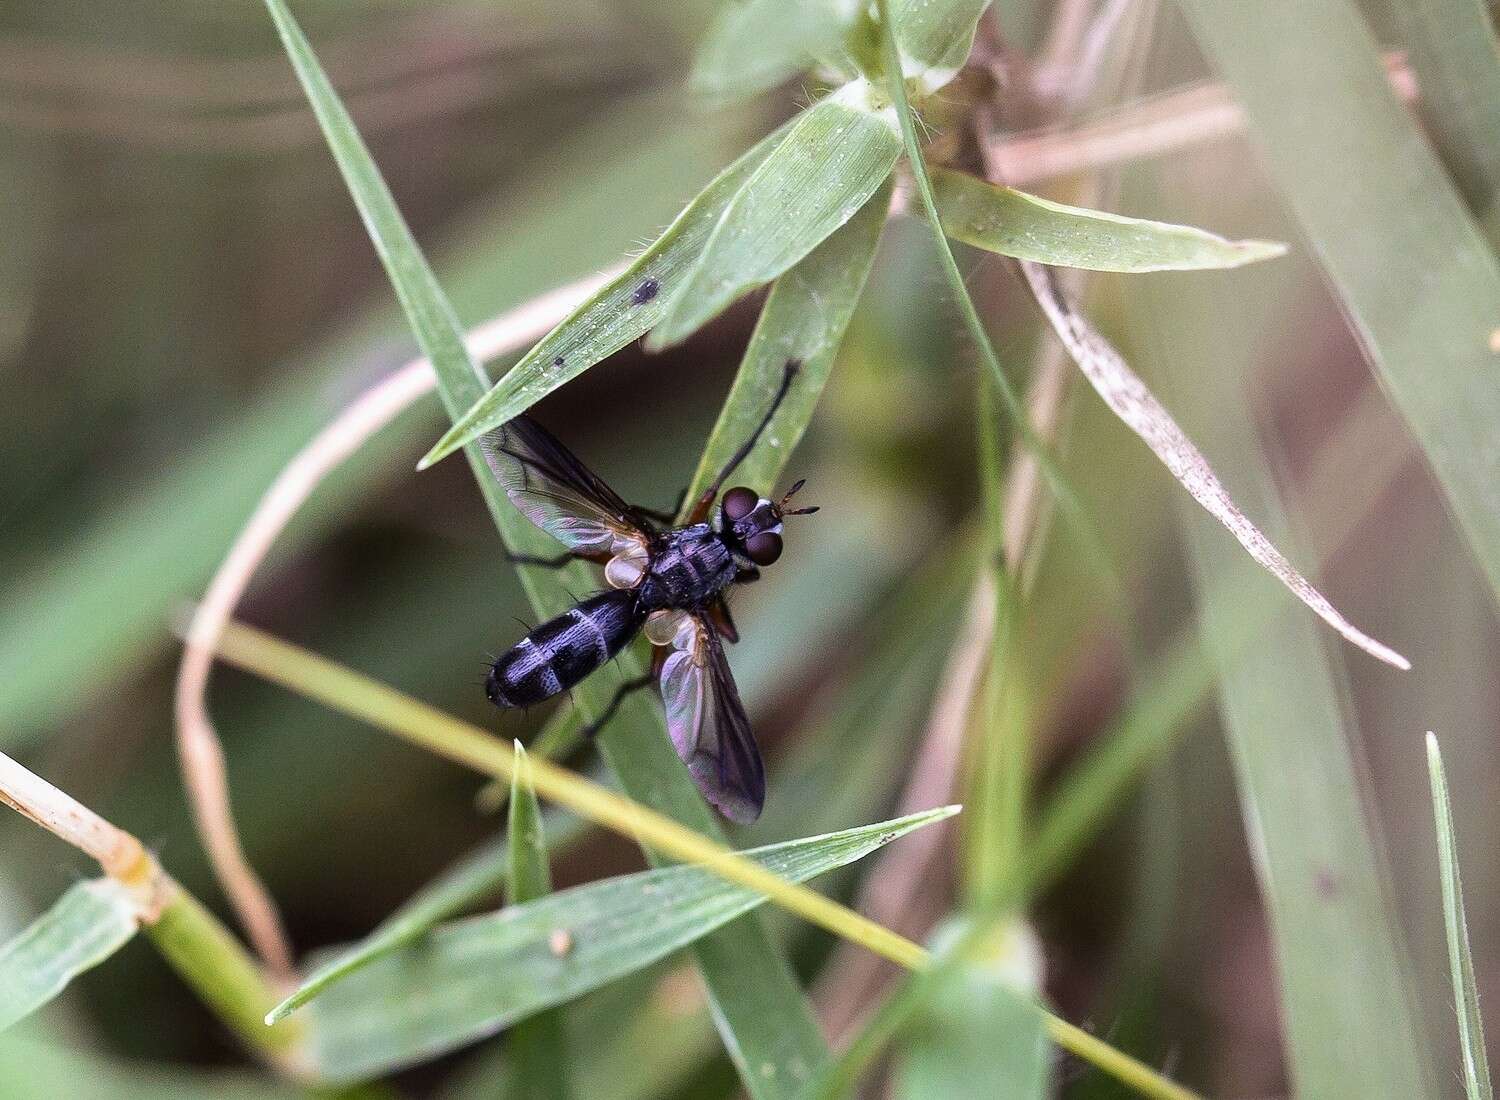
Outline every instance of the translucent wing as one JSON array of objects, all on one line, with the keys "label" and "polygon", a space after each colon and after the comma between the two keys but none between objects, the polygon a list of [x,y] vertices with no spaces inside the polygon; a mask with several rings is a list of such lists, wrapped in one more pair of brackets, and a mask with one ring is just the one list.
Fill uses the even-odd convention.
[{"label": "translucent wing", "polygon": [[523,414],[482,437],[481,446],[490,468],[512,502],[529,520],[573,551],[584,555],[617,554],[631,550],[643,552],[651,533],[642,517],[541,425]]},{"label": "translucent wing", "polygon": [[759,818],[765,795],[764,766],[715,627],[706,618],[689,615],[673,641],[674,648],[662,668],[661,687],[669,732],[676,749],[703,795],[733,822],[748,823]]}]

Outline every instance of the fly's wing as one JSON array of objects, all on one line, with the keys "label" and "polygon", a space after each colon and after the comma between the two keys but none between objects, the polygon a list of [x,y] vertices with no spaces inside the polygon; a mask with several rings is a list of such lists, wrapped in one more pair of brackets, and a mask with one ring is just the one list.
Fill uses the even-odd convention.
[{"label": "fly's wing", "polygon": [[702,794],[726,817],[741,824],[756,821],[763,807],[765,791],[764,765],[715,627],[705,618],[694,615],[674,641],[675,648],[662,667],[661,688],[671,740]]},{"label": "fly's wing", "polygon": [[628,504],[540,424],[522,414],[482,437],[481,447],[490,468],[514,505],[535,525],[550,534],[570,550],[583,556],[608,555],[633,549],[644,552],[651,532],[644,530]]}]

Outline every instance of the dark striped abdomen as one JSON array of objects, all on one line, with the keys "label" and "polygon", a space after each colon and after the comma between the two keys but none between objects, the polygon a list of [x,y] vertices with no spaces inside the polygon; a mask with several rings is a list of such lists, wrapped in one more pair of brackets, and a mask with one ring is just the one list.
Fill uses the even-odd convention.
[{"label": "dark striped abdomen", "polygon": [[485,684],[488,698],[499,707],[523,707],[538,703],[571,688],[616,655],[627,644],[644,622],[645,613],[637,609],[637,593],[631,589],[606,591],[585,600],[567,612],[535,628],[495,662]]}]

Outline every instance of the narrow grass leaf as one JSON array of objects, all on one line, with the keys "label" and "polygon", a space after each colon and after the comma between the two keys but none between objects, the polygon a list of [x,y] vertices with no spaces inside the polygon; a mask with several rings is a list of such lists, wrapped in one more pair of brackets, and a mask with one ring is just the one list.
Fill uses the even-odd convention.
[{"label": "narrow grass leaf", "polygon": [[842,40],[854,20],[858,6],[843,0],[728,0],[720,5],[719,11],[697,49],[689,82],[691,92],[718,106],[768,90],[809,67],[814,60],[839,54]]},{"label": "narrow grass leaf", "polygon": [[949,82],[966,60],[971,50],[978,21],[991,0],[890,0],[889,12],[905,78],[918,78],[921,94],[928,94]]},{"label": "narrow grass leaf", "polygon": [[1120,355],[1067,298],[1053,271],[1041,265],[1023,260],[1022,267],[1033,293],[1059,338],[1108,407],[1145,442],[1194,499],[1234,536],[1251,557],[1348,641],[1395,668],[1410,669],[1409,660],[1356,628],[1310,583],[1239,509],[1201,452]]},{"label": "narrow grass leaf", "polygon": [[890,174],[902,146],[892,120],[869,105],[870,86],[862,79],[853,81],[806,110],[793,123],[784,140],[759,164],[728,204],[688,279],[666,289],[669,298],[664,318],[648,338],[647,347],[658,350],[684,340],[741,295],[767,283],[789,269],[859,211]]},{"label": "narrow grass leaf", "polygon": [[1496,332],[1500,324],[1500,265],[1411,116],[1390,89],[1376,42],[1356,5],[1348,0],[1291,0],[1273,5],[1247,5],[1235,0],[1179,0],[1208,56],[1224,75],[1242,106],[1273,180],[1309,238],[1390,396],[1422,448],[1494,592],[1500,593],[1500,396]]},{"label": "narrow grass leaf", "polygon": [[[312,1006],[319,1066],[331,1077],[344,1080],[369,1077],[429,1059],[504,1028],[543,1009],[558,1005],[658,960],[763,903],[764,896],[697,866],[674,866],[604,880],[486,915],[441,926],[423,943],[391,955],[325,992]],[[744,856],[785,880],[800,882],[860,858],[904,834],[957,812],[949,807],[878,824],[743,852]]]},{"label": "narrow grass leaf", "polygon": [[520,742],[516,740],[514,747],[516,758],[508,817],[508,848],[509,862],[508,891],[510,904],[520,904],[540,898],[552,892],[548,852],[543,831],[541,810],[531,781],[527,752]]},{"label": "narrow grass leaf", "polygon": [[[357,944],[318,967],[287,1002],[279,1006],[273,1018],[278,1020],[333,982],[425,934],[434,925],[458,915],[494,897],[509,880],[511,861],[509,836],[503,836],[477,849],[424,887]],[[552,843],[559,848],[568,846],[588,829],[587,823],[570,814],[553,817]]]},{"label": "narrow grass leaf", "polygon": [[1393,6],[1421,92],[1419,110],[1442,158],[1473,213],[1484,221],[1492,240],[1497,239],[1494,220],[1496,196],[1500,189],[1500,117],[1500,51],[1488,6],[1481,0],[1406,0]]},{"label": "narrow grass leaf", "polygon": [[[1307,617],[1289,612],[1268,619],[1245,645],[1242,632],[1263,613],[1242,594],[1270,588],[1202,513],[1177,498],[1198,592],[1203,645],[1218,666],[1220,712],[1273,942],[1293,1090],[1302,1095],[1432,1096],[1432,1071],[1408,984],[1409,960],[1383,881],[1381,843],[1361,798],[1354,747],[1362,742],[1341,690],[1340,651],[1327,649]],[[1290,537],[1268,465],[1231,380],[1246,376],[1264,326],[1245,312],[1223,315],[1241,280],[1202,275],[1142,285],[1150,367],[1220,452],[1241,494],[1252,500],[1282,541]]]},{"label": "narrow grass leaf", "polygon": [[[1273,623],[1279,608],[1263,599],[1262,575],[1247,570],[1242,582],[1224,596],[1225,619],[1234,624],[1234,633],[1217,635],[1214,657],[1207,654],[1197,633],[1189,626],[1147,667],[1125,711],[1055,786],[1028,846],[1023,897],[1032,898],[1051,886],[1087,843],[1109,822],[1152,763],[1176,744],[1186,722],[1212,696],[1217,664],[1254,644]],[[1337,473],[1358,462],[1367,479],[1363,490],[1387,485],[1406,465],[1402,449],[1383,445],[1382,399],[1372,394],[1336,425],[1320,447],[1304,481],[1311,485],[1348,484]],[[1326,550],[1343,544],[1354,532],[1364,514],[1359,508],[1330,511],[1323,522],[1319,544]],[[1273,311],[1248,318],[1244,328],[1254,332]],[[1205,316],[1214,316],[1213,304],[1204,304]]]},{"label": "narrow grass leaf", "polygon": [[1468,1100],[1493,1100],[1493,1090],[1487,1059],[1483,1026],[1462,893],[1456,836],[1444,767],[1435,735],[1429,731],[1426,736],[1426,748],[1436,824],[1443,907],[1462,1056],[1465,1089]]},{"label": "narrow grass leaf", "polygon": [[[752,919],[702,939],[694,946],[721,1035],[753,1100],[775,1100],[793,1096],[827,1059],[827,1048],[791,968],[759,923]],[[413,328],[432,361],[442,402],[454,420],[485,394],[485,377],[466,353],[445,299],[351,121],[282,0],[265,0],[354,199],[386,265]],[[626,702],[613,724],[600,737],[602,751],[626,790],[713,845],[723,835],[669,742],[660,713],[640,697]],[[504,496],[474,446],[465,453],[503,539],[511,549],[548,551],[546,536],[526,521]],[[544,585],[524,570],[521,577],[538,615],[559,614],[568,600],[566,584],[580,589],[596,583],[582,565],[574,565]],[[613,676],[595,675],[575,693],[580,709],[591,719],[600,714],[620,676],[638,675],[639,664],[626,652]]]},{"label": "narrow grass leaf", "polygon": [[463,413],[418,464],[423,469],[522,412],[543,397],[641,336],[662,320],[670,290],[684,283],[729,203],[772,150],[786,138],[789,123],[769,135],[723,170],[689,203],[658,238],[618,276],[593,295],[532,348],[484,396]]},{"label": "narrow grass leaf", "polygon": [[755,449],[736,467],[734,482],[768,493],[810,421],[867,278],[887,214],[889,187],[883,185],[846,224],[777,280],[763,308],[733,384],[683,501],[688,510],[732,455],[748,439],[768,409],[782,381],[787,362],[800,364],[794,384]]},{"label": "narrow grass leaf", "polygon": [[1144,272],[1238,267],[1285,254],[1285,244],[1254,240],[1233,241],[1201,229],[1130,217],[1057,203],[1010,188],[997,186],[969,174],[945,168],[932,168],[934,194],[945,231],[950,237],[986,251],[1051,265],[1115,272]]},{"label": "narrow grass leaf", "polygon": [[55,998],[75,977],[104,961],[126,944],[137,932],[138,903],[124,886],[112,879],[102,878],[75,884],[45,913],[12,940],[0,947],[0,1031],[11,1026]]},{"label": "narrow grass leaf", "polygon": [[[1017,624],[1028,577],[1013,581],[1007,568],[986,568],[978,594],[988,587],[994,606],[988,661],[963,733],[973,758],[965,777],[965,803],[970,807],[963,832],[961,886],[970,905],[994,898],[1013,880],[1026,847],[1032,780],[1031,730],[1025,716],[1026,677],[1016,671]],[[974,401],[977,472],[980,478],[985,562],[1024,562],[1018,547],[1007,545],[1005,493],[1009,486],[1001,441],[998,399],[991,378],[979,376]],[[1027,538],[1035,551],[1038,539]]]},{"label": "narrow grass leaf", "polygon": [[[506,1095],[519,1100],[564,1100],[572,1094],[568,1085],[569,1065],[563,1015],[556,1007],[536,1014],[516,1024],[508,1046],[516,1068]],[[515,742],[516,762],[508,815],[510,869],[508,904],[512,907],[535,901],[551,893],[551,877],[540,807],[530,780],[526,751],[519,741]]]},{"label": "narrow grass leaf", "polygon": [[972,340],[995,384],[995,389],[1021,443],[1031,452],[1060,510],[1078,536],[1102,589],[1114,605],[1125,608],[1125,592],[1112,566],[1099,531],[1082,505],[1081,499],[1063,475],[1048,446],[1039,437],[999,361],[987,329],[970,294],[941,223],[930,177],[916,129],[917,121],[904,79],[900,77],[899,47],[891,30],[890,5],[883,0],[876,0],[881,24],[880,43],[886,75],[886,89],[894,118],[935,243],[939,261]]}]

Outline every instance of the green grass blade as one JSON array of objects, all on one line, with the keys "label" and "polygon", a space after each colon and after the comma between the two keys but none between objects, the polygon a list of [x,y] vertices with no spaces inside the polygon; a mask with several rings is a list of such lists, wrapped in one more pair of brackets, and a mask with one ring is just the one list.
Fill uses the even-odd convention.
[{"label": "green grass blade", "polygon": [[363,220],[368,235],[386,271],[420,348],[433,364],[465,364],[476,377],[480,374],[464,343],[461,326],[426,259],[397,208],[392,194],[347,112],[283,0],[265,0],[284,47]]},{"label": "green grass blade", "polygon": [[[1204,648],[1219,667],[1219,707],[1275,948],[1291,1079],[1299,1095],[1431,1096],[1432,1072],[1408,981],[1409,961],[1383,882],[1380,840],[1362,802],[1353,747],[1361,741],[1342,696],[1338,651],[1325,648],[1314,623],[1299,614],[1255,612],[1243,594],[1259,592],[1262,602],[1274,591],[1253,576],[1254,566],[1216,533],[1212,521],[1182,501],[1181,514],[1196,583]],[[1233,306],[1246,295],[1245,277],[1196,276],[1140,285],[1150,370],[1223,461],[1237,498],[1250,502],[1278,542],[1291,537],[1265,458],[1232,379],[1245,378],[1260,346],[1258,318]],[[1263,613],[1252,645],[1243,644],[1243,631]]]},{"label": "green grass blade", "polygon": [[1425,124],[1471,210],[1484,221],[1494,240],[1494,204],[1500,185],[1500,91],[1500,49],[1491,17],[1484,0],[1406,0],[1393,6],[1421,92],[1421,110]]},{"label": "green grass blade", "polygon": [[[916,131],[916,120],[904,80],[887,75],[886,82],[892,111],[934,239],[941,266],[973,342],[993,380],[1003,408],[1021,441],[1032,454],[1061,512],[1079,538],[1104,592],[1115,606],[1126,607],[1123,588],[1112,567],[1101,536],[1084,508],[1080,497],[1064,477],[1048,446],[1039,438],[1003,368],[987,330],[957,264],[942,225],[931,180]],[[897,74],[900,65],[899,48],[889,27],[890,11],[884,0],[878,0],[878,12],[882,18],[881,47],[887,74]]]},{"label": "green grass blade", "polygon": [[[471,909],[492,898],[510,881],[511,854],[508,834],[482,846],[419,891],[356,945],[318,967],[302,984],[293,998],[278,1008],[275,1017],[279,1018],[319,993],[321,989],[423,935],[435,925]],[[560,848],[568,846],[587,830],[588,825],[570,814],[554,817],[553,844]]]},{"label": "green grass blade", "polygon": [[731,200],[773,149],[785,139],[790,123],[765,138],[722,171],[681,211],[668,228],[617,278],[609,282],[540,341],[501,378],[492,389],[469,408],[419,462],[419,469],[425,468],[521,412],[546,395],[647,332],[664,318],[668,296],[661,290],[681,285],[697,263],[703,248]]},{"label": "green grass blade", "polygon": [[1375,40],[1350,0],[1293,0],[1275,5],[1247,5],[1234,0],[1179,0],[1208,56],[1229,82],[1261,146],[1269,172],[1314,246],[1390,397],[1421,445],[1492,588],[1500,594],[1500,513],[1495,494],[1500,476],[1500,377],[1490,345],[1500,293],[1500,266],[1414,122],[1389,86]]},{"label": "green grass blade", "polygon": [[1469,1100],[1493,1100],[1493,1088],[1490,1076],[1461,886],[1456,836],[1446,777],[1436,737],[1430,731],[1426,736],[1426,748],[1436,824],[1444,917],[1461,1045],[1465,1090]]},{"label": "green grass blade", "polygon": [[123,885],[111,879],[95,879],[73,885],[50,909],[12,940],[0,947],[0,1030],[4,1030],[52,1000],[78,975],[98,965],[124,946],[137,932],[138,903]]},{"label": "green grass blade", "polygon": [[[526,751],[519,741],[515,742],[517,765],[512,785],[508,819],[509,849],[509,905],[517,907],[551,894],[551,877],[540,806],[529,778]],[[508,1046],[516,1066],[508,1096],[523,1100],[565,1100],[570,1096],[567,1047],[562,1012],[556,1008],[538,1013],[516,1024]]]},{"label": "green grass blade", "polygon": [[854,20],[855,9],[839,0],[730,0],[721,5],[718,14],[697,49],[689,82],[691,92],[718,106],[768,90],[809,67],[815,59],[839,53],[843,37]]},{"label": "green grass blade", "polygon": [[782,381],[786,362],[794,360],[801,364],[796,381],[756,448],[737,467],[732,481],[768,493],[810,421],[871,268],[889,202],[889,186],[881,186],[853,218],[777,281],[763,308],[733,384],[684,499],[684,509],[689,509],[732,455],[749,438],[772,401]]},{"label": "green grass blade", "polygon": [[[328,990],[311,1005],[318,1065],[335,1080],[374,1076],[454,1049],[649,965],[761,904],[765,898],[699,867],[685,865],[657,869],[582,886],[493,914],[442,925],[425,942],[387,957]],[[949,807],[878,824],[752,850],[742,854],[784,878],[800,882],[856,860],[904,834],[957,812]]]},{"label": "green grass blade", "polygon": [[950,81],[970,54],[978,21],[991,0],[891,0],[889,12],[902,63],[903,76],[919,80],[921,94],[930,93]]},{"label": "green grass blade", "polygon": [[[750,919],[697,941],[695,949],[720,1032],[749,1092],[757,1100],[794,1096],[827,1058],[827,1048],[786,959],[777,951],[760,922]],[[401,297],[419,306],[408,314],[414,328],[447,327],[444,333],[419,333],[419,340],[444,350],[432,357],[440,398],[454,419],[485,394],[485,379],[457,339],[444,298],[347,114],[282,0],[266,1],[368,229],[381,238],[380,255],[391,258],[389,276],[405,287]],[[711,839],[722,839],[722,832],[669,743],[659,711],[638,696],[626,702],[599,740],[602,752],[628,794]],[[550,539],[524,519],[505,498],[474,447],[466,454],[504,541],[515,550],[548,553]],[[579,591],[595,583],[584,566],[578,563],[542,584],[526,570],[521,577],[538,617],[559,614],[568,603],[567,585]],[[575,692],[576,703],[590,720],[599,714],[621,677],[637,675],[639,664],[626,652],[612,672],[595,675]]]},{"label": "green grass blade", "polygon": [[[569,1068],[578,1096],[614,1100],[655,1100],[674,1096],[718,1055],[718,1040],[706,1007],[696,1000],[695,977],[669,960],[607,986],[565,1007],[570,1033],[588,1040],[577,1046]],[[512,1091],[516,1068],[507,1048],[508,1040],[502,1037],[471,1057],[431,1100],[493,1100]]]},{"label": "green grass blade", "polygon": [[[1028,687],[1026,676],[1017,674],[1016,649],[1022,594],[1029,581],[1013,582],[1007,570],[987,567],[986,582],[992,589],[994,622],[987,665],[964,732],[974,760],[967,772],[964,802],[969,807],[962,839],[962,895],[969,906],[996,898],[1015,877],[1025,850],[1032,791],[1033,749],[1024,700]],[[1024,561],[1023,555],[1008,556],[1012,548],[1006,546],[1004,493],[1007,486],[998,403],[991,378],[979,377],[974,400],[977,469],[980,485],[986,561]]]},{"label": "green grass blade", "polygon": [[527,755],[525,749],[518,740],[515,745],[517,766],[512,786],[508,820],[508,841],[509,871],[508,882],[509,904],[520,904],[543,897],[551,892],[549,858],[543,830],[541,809],[527,773]]},{"label": "green grass blade", "polygon": [[[1189,718],[1211,698],[1216,668],[1194,631],[1186,630],[1146,667],[1125,711],[1056,785],[1027,848],[1024,895],[1029,898],[1050,887],[1082,848],[1108,823],[1149,766],[1175,744]],[[1356,492],[1387,484],[1404,465],[1400,450],[1385,446],[1378,396],[1371,395],[1333,428],[1330,437],[1321,445],[1307,484],[1333,484],[1335,472],[1357,463],[1367,479]],[[1225,601],[1233,603],[1234,636],[1218,636],[1219,655],[1255,643],[1279,609],[1262,598],[1258,578],[1250,578]],[[1324,553],[1350,538],[1362,514],[1357,508],[1338,513],[1335,525],[1323,529],[1319,543]],[[1281,299],[1246,321],[1237,334],[1240,340],[1252,340],[1257,327],[1265,328],[1285,305]],[[1204,307],[1220,317],[1230,301],[1226,300]]]},{"label": "green grass blade", "polygon": [[804,111],[793,123],[784,140],[764,159],[730,201],[687,280],[664,288],[668,299],[664,318],[647,339],[647,348],[660,349],[684,340],[743,294],[776,278],[804,257],[860,210],[890,174],[902,146],[892,119],[869,106],[870,85],[857,79]]},{"label": "green grass blade", "polygon": [[1048,264],[1101,271],[1130,272],[1230,268],[1283,255],[1287,246],[1276,242],[1251,240],[1233,241],[1197,228],[1128,217],[1054,202],[1013,189],[997,186],[963,172],[934,167],[932,174],[935,198],[945,231],[954,239],[987,251]]}]

